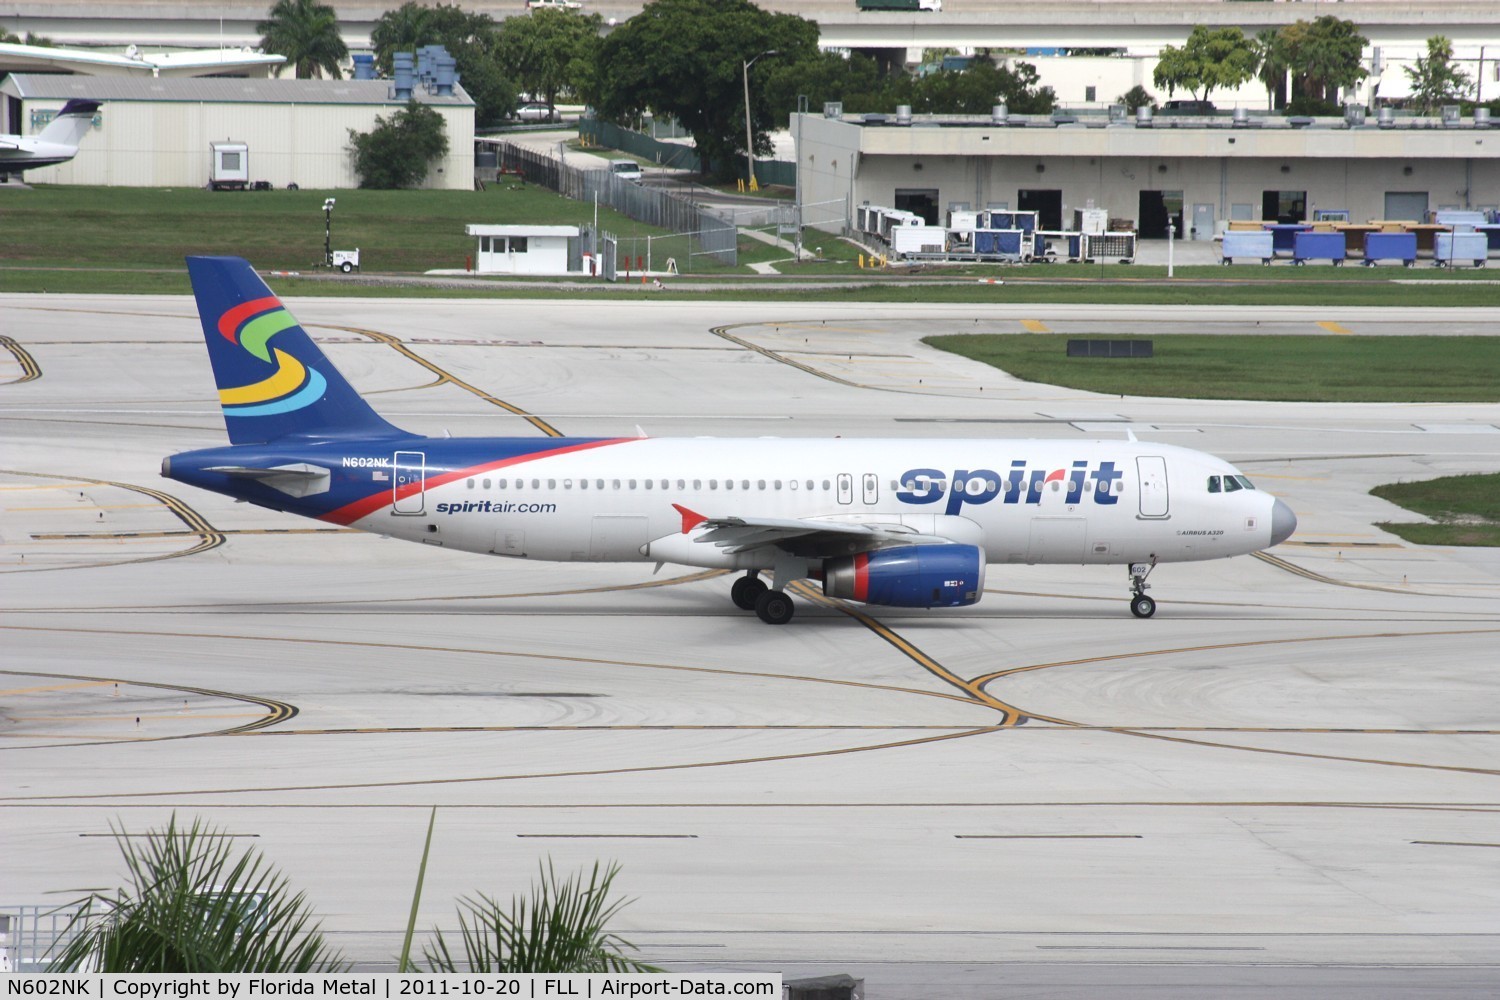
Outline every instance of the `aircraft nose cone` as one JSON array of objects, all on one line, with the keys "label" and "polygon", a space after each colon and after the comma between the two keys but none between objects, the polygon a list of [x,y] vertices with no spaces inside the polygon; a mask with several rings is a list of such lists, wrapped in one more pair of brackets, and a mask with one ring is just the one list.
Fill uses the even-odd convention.
[{"label": "aircraft nose cone", "polygon": [[1297,520],[1296,516],[1288,505],[1278,498],[1273,507],[1270,545],[1274,546],[1280,544],[1293,534],[1297,526]]}]

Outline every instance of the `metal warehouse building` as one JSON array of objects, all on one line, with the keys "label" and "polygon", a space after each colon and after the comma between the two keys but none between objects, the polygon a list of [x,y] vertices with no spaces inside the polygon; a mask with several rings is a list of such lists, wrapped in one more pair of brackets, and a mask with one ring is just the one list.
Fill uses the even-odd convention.
[{"label": "metal warehouse building", "polygon": [[845,202],[850,213],[863,202],[909,210],[938,225],[953,208],[1038,210],[1042,229],[1063,228],[1077,207],[1107,208],[1111,218],[1134,220],[1143,238],[1164,237],[1169,219],[1176,222],[1179,236],[1208,240],[1230,219],[1308,220],[1315,210],[1347,210],[1352,220],[1423,219],[1427,211],[1500,207],[1500,131],[1485,118],[1288,119],[1240,112],[1235,116],[1109,120],[1105,115],[1063,120],[1002,115],[964,120],[898,116],[794,116],[792,130],[800,129],[798,163],[804,204]]},{"label": "metal warehouse building", "polygon": [[[154,187],[208,185],[211,142],[229,140],[248,144],[250,179],[281,187],[291,184],[313,189],[352,188],[358,185],[348,150],[349,130],[370,131],[377,116],[388,117],[407,103],[394,97],[390,81],[202,78],[173,79],[51,75],[17,73],[0,82],[9,122],[41,121],[73,97],[103,101],[95,128],[83,139],[77,156],[68,163],[27,172],[29,182]],[[452,95],[431,94],[418,86],[413,96],[439,112],[445,121],[450,153],[434,163],[424,185],[427,189],[473,189],[474,101],[458,86]]]}]

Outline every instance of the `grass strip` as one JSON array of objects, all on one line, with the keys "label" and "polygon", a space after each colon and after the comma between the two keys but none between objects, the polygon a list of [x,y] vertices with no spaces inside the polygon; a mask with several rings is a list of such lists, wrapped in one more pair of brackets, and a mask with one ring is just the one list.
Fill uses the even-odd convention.
[{"label": "grass strip", "polygon": [[1181,398],[1332,402],[1500,402],[1500,338],[1482,337],[1250,336],[1190,334],[1124,338],[1154,340],[1154,358],[1069,358],[1065,343],[1082,335],[1019,334],[1015,335],[955,335],[926,337],[927,344],[986,363],[1026,381],[1115,395]]},{"label": "grass strip", "polygon": [[1378,486],[1371,490],[1371,494],[1430,518],[1436,523],[1381,522],[1378,526],[1414,544],[1452,546],[1500,546],[1500,474],[1468,474],[1415,482],[1402,482]]}]

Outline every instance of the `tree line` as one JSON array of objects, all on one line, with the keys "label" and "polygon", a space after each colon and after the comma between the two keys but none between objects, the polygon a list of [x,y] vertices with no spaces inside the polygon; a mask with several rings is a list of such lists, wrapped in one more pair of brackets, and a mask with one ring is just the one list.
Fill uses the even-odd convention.
[{"label": "tree line", "polygon": [[[918,114],[982,115],[1001,102],[1017,113],[1045,114],[1055,109],[1056,96],[1029,62],[1001,65],[984,52],[963,69],[942,69],[918,77],[863,54],[820,51],[816,23],[794,15],[768,12],[749,0],[648,0],[642,12],[605,34],[601,16],[563,9],[543,9],[503,21],[445,3],[429,6],[410,0],[377,19],[371,37],[378,69],[388,74],[394,53],[442,43],[455,58],[463,87],[476,103],[476,126],[486,128],[509,118],[523,93],[553,106],[561,97],[591,106],[599,119],[629,125],[651,115],[674,118],[692,135],[705,171],[727,179],[744,164],[747,105],[755,154],[770,153],[769,130],[784,126],[802,98],[813,108],[838,100],[848,112],[885,111],[907,104]],[[1180,90],[1206,102],[1214,90],[1234,88],[1257,78],[1265,85],[1268,106],[1294,114],[1338,114],[1340,93],[1369,75],[1361,60],[1368,39],[1349,21],[1326,15],[1247,36],[1238,28],[1195,28],[1183,45],[1162,48],[1153,82],[1170,97]],[[285,54],[299,76],[320,72],[336,78],[347,51],[339,37],[333,8],[320,0],[277,0],[260,26],[263,50]],[[1428,40],[1428,53],[1405,71],[1413,81],[1410,106],[1427,113],[1468,98],[1473,84],[1455,62],[1450,41],[1440,36]],[[1155,102],[1152,96],[1139,86],[1118,99],[1132,108]],[[405,117],[381,124],[418,132]]]}]

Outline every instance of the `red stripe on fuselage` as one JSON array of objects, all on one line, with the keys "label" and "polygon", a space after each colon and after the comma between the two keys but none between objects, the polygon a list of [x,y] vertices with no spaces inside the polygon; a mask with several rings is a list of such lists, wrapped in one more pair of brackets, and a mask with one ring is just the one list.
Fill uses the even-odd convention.
[{"label": "red stripe on fuselage", "polygon": [[232,343],[237,343],[236,334],[243,322],[255,314],[281,306],[278,297],[271,296],[248,301],[232,308],[220,316],[217,326],[219,332]]},{"label": "red stripe on fuselage", "polygon": [[868,563],[869,559],[867,554],[859,554],[854,557],[854,569],[855,575],[853,593],[853,597],[856,601],[865,602],[867,599],[869,578],[868,577]]},{"label": "red stripe on fuselage", "polygon": [[621,438],[589,442],[535,452],[473,466],[424,479],[423,483],[413,483],[394,490],[386,488],[360,500],[352,502],[338,509],[319,516],[319,519],[343,525],[348,525],[402,498],[461,479],[526,462],[568,454],[605,446],[643,440],[639,438]]}]

